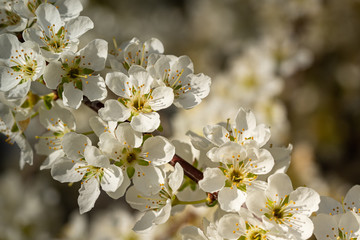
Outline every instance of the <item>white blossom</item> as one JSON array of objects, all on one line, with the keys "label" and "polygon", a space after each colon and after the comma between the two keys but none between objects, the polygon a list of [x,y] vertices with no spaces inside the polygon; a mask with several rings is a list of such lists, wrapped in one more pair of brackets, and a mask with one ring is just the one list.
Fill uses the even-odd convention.
[{"label": "white blossom", "polygon": [[57,89],[59,96],[63,98],[64,105],[75,109],[79,108],[84,95],[88,97],[90,101],[101,100],[107,96],[107,92],[104,80],[100,75],[92,75],[96,71],[100,71],[104,69],[107,55],[107,42],[100,39],[95,39],[89,43],[77,53],[67,52],[62,55],[60,61],[51,62],[46,68],[44,74],[44,79],[47,87],[51,89]]},{"label": "white blossom", "polygon": [[152,132],[158,128],[160,124],[160,116],[156,111],[169,107],[172,103],[174,99],[174,95],[171,88],[164,86],[153,88],[151,86],[154,80],[144,68],[135,65],[129,68],[129,77],[123,73],[119,72],[108,73],[105,81],[110,90],[120,97],[118,100],[110,99],[105,102],[105,107],[99,110],[99,114],[101,118],[107,121],[122,121],[129,120],[131,125],[135,131],[142,132]]},{"label": "white blossom", "polygon": [[2,34],[0,37],[0,61],[3,63],[0,67],[0,91],[5,92],[5,97],[8,99],[19,99],[25,97],[29,91],[31,84],[31,82],[36,80],[43,74],[45,66],[45,61],[41,55],[37,53],[38,48],[35,43],[31,42],[20,43],[15,35],[7,34]]},{"label": "white blossom", "polygon": [[133,187],[129,188],[129,189],[126,195],[126,201],[134,208],[145,213],[142,217],[136,224],[133,230],[137,232],[145,232],[151,229],[155,225],[161,224],[166,222],[170,216],[172,206],[172,202],[176,197],[177,190],[178,190],[182,183],[184,173],[182,168],[178,162],[175,166],[175,170],[166,178],[162,177],[159,182],[160,190],[155,194],[149,195],[145,195],[140,192]]},{"label": "white blossom", "polygon": [[78,38],[94,26],[92,21],[88,17],[80,16],[65,23],[61,18],[59,11],[54,5],[47,3],[43,3],[36,9],[35,13],[37,17],[37,24],[32,27],[25,30],[23,34],[25,41],[34,41],[40,46],[41,52],[47,61],[53,61],[58,59],[64,52],[71,51],[76,52],[78,43]]},{"label": "white blossom", "polygon": [[114,134],[107,132],[100,135],[99,146],[102,152],[115,161],[115,163],[124,171],[124,182],[121,188],[115,194],[120,197],[124,194],[126,189],[130,185],[130,180],[132,178],[135,188],[145,194],[153,194],[160,191],[159,180],[162,176],[159,166],[163,165],[171,160],[175,153],[175,148],[168,140],[160,136],[150,137],[143,142],[143,138],[142,134],[133,130],[129,123],[121,123],[115,130]]},{"label": "white blossom", "polygon": [[51,171],[53,178],[61,182],[69,182],[71,183],[81,181],[81,186],[79,190],[79,194],[78,201],[80,213],[84,213],[92,209],[100,193],[100,186],[105,192],[109,193],[117,191],[123,181],[123,177],[121,169],[115,165],[110,163],[109,159],[97,148],[91,145],[91,141],[86,136],[70,132],[63,137],[63,149],[66,155],[56,161],[53,165]]},{"label": "white blossom", "polygon": [[110,51],[109,58],[110,63],[111,67],[114,71],[119,71],[126,74],[132,65],[138,65],[146,68],[149,62],[149,58],[157,59],[156,55],[163,54],[164,50],[163,44],[157,38],[152,38],[148,40],[141,44],[140,39],[134,38],[129,41],[122,44],[118,47],[115,41],[115,50]]},{"label": "white blossom", "polygon": [[259,190],[250,191],[246,200],[246,207],[257,217],[262,218],[263,222],[272,225],[292,237],[303,239],[307,239],[312,235],[313,229],[313,224],[309,217],[313,212],[317,211],[320,200],[319,194],[312,189],[304,187],[300,187],[294,190],[290,179],[286,174],[278,173],[269,177],[268,182],[268,186],[265,191]]}]

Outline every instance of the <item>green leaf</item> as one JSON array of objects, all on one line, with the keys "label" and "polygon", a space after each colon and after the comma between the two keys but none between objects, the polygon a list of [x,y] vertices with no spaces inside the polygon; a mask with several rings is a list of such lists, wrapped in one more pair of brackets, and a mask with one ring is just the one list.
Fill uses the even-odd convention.
[{"label": "green leaf", "polygon": [[135,172],[135,168],[131,166],[129,166],[126,171],[127,171],[127,174],[129,178],[132,178]]}]

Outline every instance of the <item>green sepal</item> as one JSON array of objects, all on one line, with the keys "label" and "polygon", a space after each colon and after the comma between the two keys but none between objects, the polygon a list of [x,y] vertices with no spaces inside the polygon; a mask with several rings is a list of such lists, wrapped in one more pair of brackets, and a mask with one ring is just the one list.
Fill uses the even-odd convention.
[{"label": "green sepal", "polygon": [[230,180],[226,180],[225,183],[225,187],[231,187],[232,186],[232,182]]},{"label": "green sepal", "polygon": [[45,96],[43,97],[45,108],[46,106],[46,109],[50,110],[52,107],[52,102],[53,98],[50,96]]},{"label": "green sepal", "polygon": [[123,63],[123,67],[127,70],[129,70],[130,66],[129,65],[125,60]]},{"label": "green sepal", "polygon": [[14,123],[11,129],[11,132],[18,132],[19,130],[18,125],[15,123]]},{"label": "green sepal", "polygon": [[237,188],[242,191],[244,192],[248,191],[247,190],[246,184],[242,184],[244,183],[240,184]]},{"label": "green sepal", "polygon": [[76,65],[79,65],[81,60],[82,59],[78,57],[74,59],[77,59],[75,61]]},{"label": "green sepal", "polygon": [[238,240],[246,240],[246,237],[245,236],[241,236]]},{"label": "green sepal", "polygon": [[12,66],[11,68],[16,72],[20,71],[21,68],[18,66]]},{"label": "green sepal", "polygon": [[83,68],[82,71],[82,73],[88,75],[88,74],[92,74],[94,71],[94,70],[87,68]]},{"label": "green sepal", "polygon": [[179,90],[182,86],[183,85],[178,85],[174,88],[172,89],[176,90]]},{"label": "green sepal", "polygon": [[157,130],[160,132],[163,132],[163,128],[161,124],[160,124]]},{"label": "green sepal", "polygon": [[123,165],[123,161],[115,161],[114,164],[115,165],[119,167],[121,167]]},{"label": "green sepal", "polygon": [[126,170],[127,174],[130,179],[132,178],[135,172],[135,168],[131,166],[129,166]]},{"label": "green sepal", "polygon": [[61,85],[58,85],[57,89],[58,95],[59,98],[62,99],[63,91],[64,91],[63,84],[59,84]]},{"label": "green sepal", "polygon": [[25,101],[24,102],[21,106],[21,108],[29,108],[30,106],[30,102],[27,100]]},{"label": "green sepal", "polygon": [[80,80],[76,81],[75,82],[75,88],[82,90],[82,81]]},{"label": "green sepal", "polygon": [[143,142],[144,142],[149,138],[154,136],[151,134],[147,134],[149,133],[143,135]]},{"label": "green sepal", "polygon": [[137,163],[142,166],[149,166],[150,163],[148,161],[142,160],[137,160]]},{"label": "green sepal", "polygon": [[215,201],[209,202],[210,201],[206,202],[206,205],[209,207],[213,207],[217,205],[218,201],[217,200],[213,200]]},{"label": "green sepal", "polygon": [[61,132],[54,132],[53,135],[56,136],[60,136],[64,134]]}]

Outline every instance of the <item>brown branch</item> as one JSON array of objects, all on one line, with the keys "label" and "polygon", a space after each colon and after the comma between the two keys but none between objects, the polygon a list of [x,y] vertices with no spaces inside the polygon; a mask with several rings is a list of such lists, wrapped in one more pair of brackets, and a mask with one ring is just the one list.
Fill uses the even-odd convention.
[{"label": "brown branch", "polygon": [[183,159],[177,155],[175,154],[173,158],[169,163],[170,165],[175,166],[176,163],[179,163],[184,170],[185,174],[196,183],[203,178],[203,173],[199,170]]}]

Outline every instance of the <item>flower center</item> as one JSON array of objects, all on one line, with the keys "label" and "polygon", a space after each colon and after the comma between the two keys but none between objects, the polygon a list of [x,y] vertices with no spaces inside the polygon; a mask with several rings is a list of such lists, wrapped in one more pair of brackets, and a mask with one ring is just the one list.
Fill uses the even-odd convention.
[{"label": "flower center", "polygon": [[45,31],[42,31],[43,37],[40,37],[40,38],[46,46],[41,48],[54,53],[59,53],[64,51],[68,45],[69,41],[66,37],[66,33],[67,31],[64,27],[60,27],[60,28],[56,33],[55,30],[55,25],[53,25],[48,27],[49,29],[50,34],[49,36],[45,34]]},{"label": "flower center", "polygon": [[127,107],[131,109],[132,115],[136,116],[137,115],[140,113],[148,113],[152,112],[151,106],[149,105],[148,100],[148,94],[142,95],[139,90],[134,96],[134,97],[130,99],[126,105],[127,105]]},{"label": "flower center", "polygon": [[137,160],[137,156],[136,153],[132,152],[129,152],[126,158],[127,163],[131,164],[132,162]]},{"label": "flower center", "polygon": [[[5,9],[6,18],[1,18],[0,21],[1,25],[3,24],[8,26],[15,25],[19,23],[21,19],[20,16],[13,12],[6,10]],[[0,13],[1,15],[1,10]]]},{"label": "flower center", "polygon": [[247,231],[246,240],[265,240],[267,239],[265,233],[266,235],[266,231],[262,229],[254,227],[252,229]]},{"label": "flower center", "polygon": [[[22,81],[19,83],[22,83],[28,80],[30,80],[35,76],[37,67],[37,61],[30,58],[28,54],[26,53],[21,53],[21,55],[18,51],[16,52],[20,54],[16,56],[11,56],[11,62],[12,62],[17,65],[11,67],[15,72],[19,72],[20,73],[22,77]],[[32,52],[30,52],[30,55],[32,55]],[[24,50],[20,51],[23,52],[23,51]]]},{"label": "flower center", "polygon": [[232,182],[241,183],[244,179],[245,177],[243,173],[238,169],[234,169],[230,172],[230,176],[229,177]]}]

